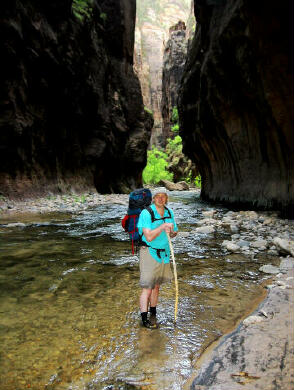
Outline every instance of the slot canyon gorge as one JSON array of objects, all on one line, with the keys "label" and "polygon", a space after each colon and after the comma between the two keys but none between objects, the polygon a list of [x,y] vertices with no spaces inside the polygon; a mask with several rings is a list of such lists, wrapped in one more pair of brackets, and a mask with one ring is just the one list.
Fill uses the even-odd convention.
[{"label": "slot canyon gorge", "polygon": [[[170,133],[172,107],[177,106],[179,111],[180,136],[183,140],[184,153],[195,163],[202,177],[202,199],[234,206],[281,211],[284,216],[293,217],[293,96],[292,91],[293,73],[291,31],[292,2],[231,0],[157,1],[152,9],[147,10],[148,20],[141,20],[139,11],[149,2],[142,1],[140,7],[135,0],[94,0],[87,15],[80,19],[72,12],[73,0],[53,0],[44,4],[33,0],[6,0],[1,2],[1,54],[3,70],[1,74],[0,192],[3,197],[19,198],[42,195],[48,192],[60,193],[72,190],[81,191],[95,187],[99,193],[126,193],[142,184],[142,172],[146,164],[146,152],[152,138],[154,144],[163,144]],[[153,117],[146,108],[153,110]]]}]

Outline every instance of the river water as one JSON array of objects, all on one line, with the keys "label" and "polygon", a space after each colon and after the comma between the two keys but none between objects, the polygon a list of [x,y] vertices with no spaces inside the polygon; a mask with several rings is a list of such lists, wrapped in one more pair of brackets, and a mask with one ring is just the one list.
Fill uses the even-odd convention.
[{"label": "river water", "polygon": [[[104,204],[79,213],[56,213],[24,215],[16,219],[26,226],[10,226],[3,218],[0,222],[0,310],[1,314],[0,327],[1,346],[0,385],[1,390],[22,390],[27,388],[37,390],[128,390],[132,389],[159,390],[181,390],[192,373],[197,360],[205,348],[229,329],[253,307],[255,301],[261,296],[263,289],[260,285],[261,277],[258,268],[268,261],[263,256],[252,259],[239,254],[229,254],[222,249],[221,242],[229,237],[229,232],[225,231],[208,235],[189,233],[202,215],[202,210],[208,210],[212,207],[200,201],[195,192],[174,192],[169,203],[175,214],[181,232],[173,242],[177,265],[179,288],[178,319],[174,324],[174,283],[162,286],[158,308],[159,330],[148,330],[141,326],[138,307],[139,285],[138,257],[131,254],[131,245],[126,234],[122,230],[120,222],[126,211],[126,204]],[[213,206],[221,213],[226,214],[226,209]]]}]

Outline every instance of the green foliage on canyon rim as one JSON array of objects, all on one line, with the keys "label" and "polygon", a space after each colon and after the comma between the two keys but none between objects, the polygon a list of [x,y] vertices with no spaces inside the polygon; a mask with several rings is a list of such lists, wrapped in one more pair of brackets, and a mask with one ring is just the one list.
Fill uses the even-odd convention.
[{"label": "green foliage on canyon rim", "polygon": [[72,10],[73,14],[78,18],[76,19],[82,20],[91,18],[92,14],[93,0],[73,0],[72,5]]}]

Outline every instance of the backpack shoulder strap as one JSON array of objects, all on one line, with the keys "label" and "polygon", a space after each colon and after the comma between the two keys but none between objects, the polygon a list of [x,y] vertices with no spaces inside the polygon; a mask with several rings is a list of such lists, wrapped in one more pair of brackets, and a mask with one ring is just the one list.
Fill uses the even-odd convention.
[{"label": "backpack shoulder strap", "polygon": [[151,207],[152,206],[148,206],[147,208],[146,206],[146,210],[150,213],[151,217],[151,222],[153,223],[155,220],[155,216],[154,212]]},{"label": "backpack shoulder strap", "polygon": [[165,206],[164,205],[165,211],[166,209],[169,215],[168,218],[172,218],[171,212],[169,208]]},{"label": "backpack shoulder strap", "polygon": [[152,206],[148,206],[146,209],[150,214],[151,215],[151,219],[152,223],[156,220],[165,220],[167,218],[172,218],[171,212],[165,205],[164,207],[166,211],[167,209],[168,215],[169,213],[168,217],[158,218],[160,219],[155,218],[155,216],[154,212],[151,207]]}]

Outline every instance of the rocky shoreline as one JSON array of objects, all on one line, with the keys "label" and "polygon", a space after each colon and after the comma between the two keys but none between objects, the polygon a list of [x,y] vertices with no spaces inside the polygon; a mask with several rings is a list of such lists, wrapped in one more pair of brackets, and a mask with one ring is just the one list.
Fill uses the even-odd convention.
[{"label": "rocky shoreline", "polygon": [[14,200],[6,198],[0,198],[0,217],[5,218],[14,217],[19,214],[28,213],[36,213],[41,214],[53,212],[66,212],[70,213],[81,212],[88,208],[97,206],[97,205],[110,203],[123,204],[127,205],[128,201],[128,195],[124,194],[112,194],[102,195],[95,192],[88,192],[79,194],[73,193],[64,194],[60,195],[50,194],[46,196],[32,199]]},{"label": "rocky shoreline", "polygon": [[267,297],[253,314],[248,317],[231,333],[221,338],[214,349],[204,354],[201,360],[201,365],[190,388],[192,390],[237,390],[243,385],[249,390],[257,389],[264,390],[288,390],[293,389],[294,381],[294,363],[293,314],[294,295],[293,291],[294,285],[294,265],[292,258],[291,269],[280,268],[281,272],[274,277],[271,285],[266,286],[269,291]]},{"label": "rocky shoreline", "polygon": [[268,293],[266,298],[259,306],[255,312],[243,320],[235,330],[218,341],[213,349],[209,348],[203,355],[197,367],[197,375],[190,386],[192,390],[234,390],[246,385],[246,389],[275,390],[289,390],[293,388],[294,382],[294,345],[293,330],[294,308],[294,260],[293,221],[280,219],[276,212],[266,212],[244,211],[236,212],[230,211],[220,219],[216,210],[203,211],[203,218],[196,229],[197,233],[210,234],[226,226],[231,235],[231,240],[224,240],[222,244],[223,248],[232,253],[242,253],[253,258],[259,254],[263,254],[276,257],[280,256],[280,266],[269,264],[260,267],[260,271],[271,276],[272,283],[266,286]]}]

